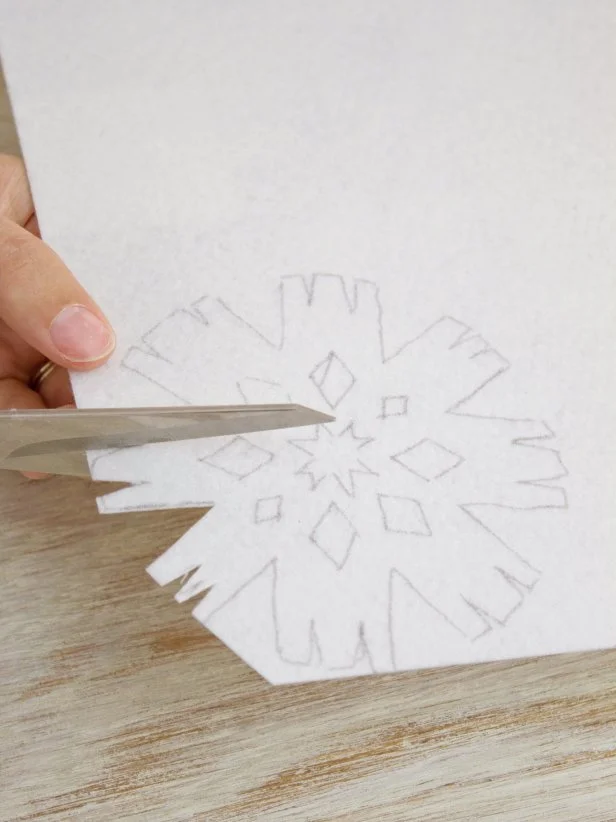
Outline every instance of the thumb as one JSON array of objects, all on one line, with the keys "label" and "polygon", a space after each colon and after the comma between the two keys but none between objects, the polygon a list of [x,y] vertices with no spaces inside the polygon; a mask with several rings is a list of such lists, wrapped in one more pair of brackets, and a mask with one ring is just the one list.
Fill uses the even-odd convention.
[{"label": "thumb", "polygon": [[115,346],[115,335],[104,315],[56,254],[41,240],[11,220],[0,217],[0,318],[25,341],[52,361],[67,368],[85,370],[98,366],[109,357]]}]

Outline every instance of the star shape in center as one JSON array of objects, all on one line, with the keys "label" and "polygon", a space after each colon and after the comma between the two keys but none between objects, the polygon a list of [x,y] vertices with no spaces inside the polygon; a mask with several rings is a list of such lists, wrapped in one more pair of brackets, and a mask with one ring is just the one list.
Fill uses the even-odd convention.
[{"label": "star shape in center", "polygon": [[369,467],[357,454],[372,442],[375,438],[358,436],[355,431],[354,423],[350,422],[338,434],[331,426],[321,425],[315,427],[314,437],[289,440],[289,444],[310,457],[295,473],[307,476],[310,482],[311,490],[315,490],[327,477],[332,477],[347,495],[355,496],[357,474],[376,476],[376,472]]}]

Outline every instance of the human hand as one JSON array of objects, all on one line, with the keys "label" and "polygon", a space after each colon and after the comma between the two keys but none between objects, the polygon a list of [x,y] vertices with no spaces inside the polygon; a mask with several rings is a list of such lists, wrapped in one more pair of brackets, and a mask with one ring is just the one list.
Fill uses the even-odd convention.
[{"label": "human hand", "polygon": [[[60,407],[73,404],[73,397],[66,369],[90,370],[104,363],[111,354],[115,345],[115,336],[103,314],[55,253],[40,238],[37,221],[24,167],[18,158],[0,154],[0,409],[19,408],[28,409]],[[31,381],[45,361],[50,361],[58,366],[35,388]]]}]

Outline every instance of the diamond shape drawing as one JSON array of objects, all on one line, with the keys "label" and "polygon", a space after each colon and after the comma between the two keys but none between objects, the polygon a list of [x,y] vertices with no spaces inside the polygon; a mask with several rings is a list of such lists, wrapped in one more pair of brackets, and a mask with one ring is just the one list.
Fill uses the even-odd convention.
[{"label": "diamond shape drawing", "polygon": [[240,435],[235,437],[208,457],[204,457],[200,461],[239,479],[243,479],[259,470],[273,459],[274,455],[270,452],[252,444],[248,439]]},{"label": "diamond shape drawing", "polygon": [[310,541],[319,548],[328,559],[340,570],[348,559],[354,542],[358,535],[354,526],[335,502],[332,501],[315,526],[309,536]]},{"label": "diamond shape drawing", "polygon": [[420,503],[412,498],[382,495],[378,495],[378,501],[381,511],[385,530],[395,533],[411,534],[421,536],[432,536],[432,532],[426,519],[424,511]]},{"label": "diamond shape drawing", "polygon": [[410,472],[429,482],[442,477],[464,462],[464,458],[434,441],[426,438],[420,441],[391,457],[391,459]]},{"label": "diamond shape drawing", "polygon": [[353,374],[337,354],[331,351],[324,360],[317,364],[309,376],[330,408],[335,409],[351,390],[356,380]]},{"label": "diamond shape drawing", "polygon": [[271,497],[258,499],[255,506],[255,522],[257,524],[269,521],[280,521],[282,514],[282,505],[283,497],[280,495]]},{"label": "diamond shape drawing", "polygon": [[382,409],[381,416],[384,418],[395,416],[405,416],[408,412],[408,403],[409,397],[405,395],[401,395],[397,396],[387,396],[382,398]]}]

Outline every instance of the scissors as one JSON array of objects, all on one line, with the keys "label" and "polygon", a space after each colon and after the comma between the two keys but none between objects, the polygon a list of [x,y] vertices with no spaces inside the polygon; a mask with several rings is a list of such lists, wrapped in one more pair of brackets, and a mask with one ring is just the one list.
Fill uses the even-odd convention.
[{"label": "scissors", "polygon": [[334,420],[333,416],[296,404],[153,407],[147,408],[11,410],[0,412],[0,469],[89,477],[90,473],[85,455],[85,451],[130,447],[153,443],[181,441],[322,424]]}]

